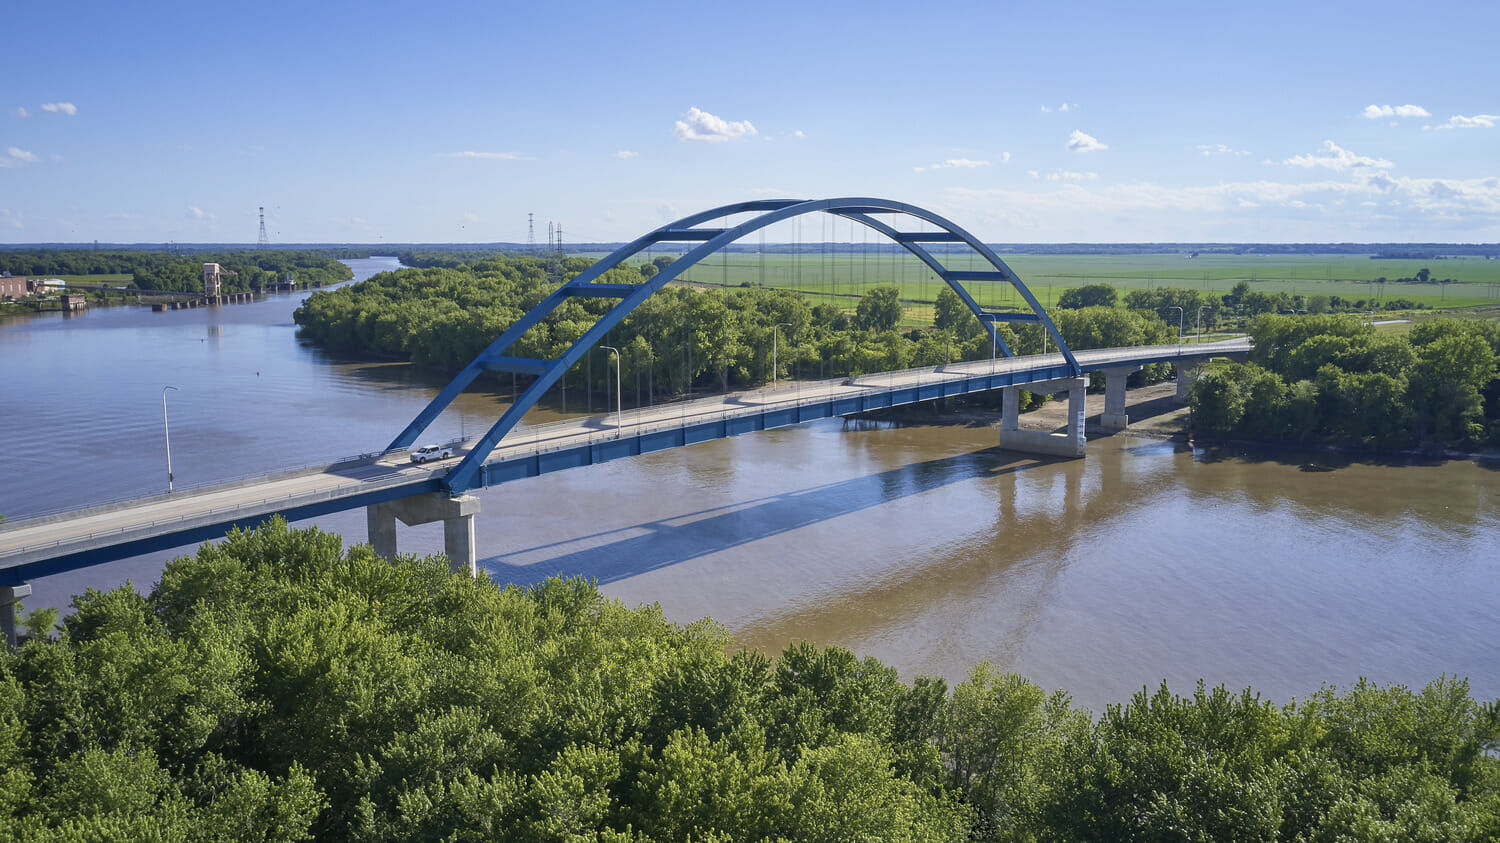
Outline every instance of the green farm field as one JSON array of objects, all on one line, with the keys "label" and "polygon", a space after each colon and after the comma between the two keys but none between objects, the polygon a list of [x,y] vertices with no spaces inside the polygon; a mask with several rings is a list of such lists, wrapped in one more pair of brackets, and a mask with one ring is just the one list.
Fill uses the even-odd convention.
[{"label": "green farm field", "polygon": [[[1408,299],[1441,309],[1500,303],[1500,261],[1471,258],[1432,260],[1374,259],[1343,255],[1206,255],[1195,258],[1179,253],[1128,255],[1034,255],[1014,253],[1001,256],[1044,305],[1051,306],[1069,288],[1103,282],[1122,290],[1171,286],[1224,294],[1242,280],[1258,291],[1299,295],[1334,294],[1350,300]],[[942,282],[914,257],[898,257],[890,252],[807,252],[800,254],[769,251],[763,254],[732,252],[712,256],[685,273],[684,280],[704,285],[733,286],[748,284],[800,290],[818,301],[849,307],[878,283],[899,283],[906,301],[917,304],[933,301]],[[986,308],[1023,307],[1023,302],[1007,285],[967,282],[972,295]],[[1414,277],[1425,267],[1434,279],[1452,279],[1453,284],[1378,282],[1382,279]],[[976,255],[951,258],[948,265],[956,269],[986,269],[984,262]]]}]

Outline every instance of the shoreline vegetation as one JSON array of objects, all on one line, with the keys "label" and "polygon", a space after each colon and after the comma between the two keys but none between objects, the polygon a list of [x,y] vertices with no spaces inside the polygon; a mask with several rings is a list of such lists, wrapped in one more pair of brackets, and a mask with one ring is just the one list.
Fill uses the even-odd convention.
[{"label": "shoreline vegetation", "polygon": [[[202,294],[202,264],[218,262],[224,270],[222,286],[224,293],[259,291],[294,278],[298,284],[329,285],[352,279],[354,272],[331,251],[272,249],[240,251],[205,251],[180,254],[166,251],[54,249],[16,250],[0,249],[0,271],[19,277],[63,280],[68,286],[52,292],[84,292],[90,304],[109,304],[153,296],[178,297]],[[0,313],[22,313],[42,310],[46,302],[41,294],[32,294],[11,302],[0,302]]]},{"label": "shoreline vegetation", "polygon": [[937,677],[902,679],[890,667],[835,646],[792,643],[774,658],[738,648],[713,620],[675,625],[655,605],[628,609],[586,581],[554,579],[524,590],[450,572],[443,557],[380,559],[368,547],[275,521],[171,561],[149,594],[126,586],[77,596],[57,638],[45,617],[16,653],[0,651],[0,832],[3,839],[478,840],[1230,840],[1490,840],[1500,832],[1500,701],[1477,702],[1463,678],[1438,677],[1421,690],[1362,682],[1279,704],[1250,690],[1147,688],[1097,714],[986,663],[953,688]]},{"label": "shoreline vegetation", "polygon": [[1191,390],[1194,429],[1215,437],[1290,444],[1320,444],[1378,451],[1440,451],[1449,447],[1469,451],[1500,446],[1500,324],[1494,321],[1438,319],[1412,325],[1407,333],[1383,334],[1354,316],[1264,316],[1256,318],[1249,330],[1255,344],[1249,363],[1217,361],[1204,368]]}]

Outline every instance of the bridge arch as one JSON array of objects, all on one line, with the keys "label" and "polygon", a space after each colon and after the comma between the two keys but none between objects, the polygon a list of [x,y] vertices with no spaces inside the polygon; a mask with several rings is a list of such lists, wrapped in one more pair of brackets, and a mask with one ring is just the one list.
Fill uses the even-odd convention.
[{"label": "bridge arch", "polygon": [[[460,372],[388,446],[392,449],[409,447],[449,404],[484,371],[511,372],[535,376],[534,380],[443,481],[448,490],[458,494],[479,484],[479,469],[500,441],[559,378],[638,306],[693,265],[747,235],[784,220],[811,213],[827,213],[861,223],[909,251],[950,286],[990,334],[997,350],[1015,356],[997,332],[997,322],[1039,323],[1052,338],[1075,376],[1081,372],[1078,362],[1039,302],[1014,272],[991,249],[958,225],[928,210],[910,204],[874,198],[851,197],[815,200],[778,199],[740,202],[693,214],[661,227],[625,245],[559,287],[507,329]],[[528,331],[566,301],[576,297],[613,298],[619,301],[555,361],[506,356],[505,352]],[[598,283],[603,274],[658,243],[699,243],[652,277],[637,284]],[[963,285],[964,281],[1009,282],[1030,308],[1030,312],[986,312]],[[984,258],[992,268],[985,270],[950,270],[925,243],[964,243]],[[935,225],[936,231],[905,231],[895,224],[906,217]],[[746,213],[758,215],[733,227],[701,227],[707,223]]]}]

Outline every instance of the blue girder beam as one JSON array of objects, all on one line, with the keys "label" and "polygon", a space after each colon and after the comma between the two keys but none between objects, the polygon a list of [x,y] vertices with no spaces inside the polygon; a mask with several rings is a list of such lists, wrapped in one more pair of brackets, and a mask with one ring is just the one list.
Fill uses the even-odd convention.
[{"label": "blue girder beam", "polygon": [[1001,281],[1008,282],[1012,279],[1005,273],[993,271],[981,271],[954,270],[945,272],[943,276],[945,280],[956,281]]},{"label": "blue girder beam", "polygon": [[632,284],[593,283],[583,285],[571,284],[562,288],[569,294],[576,297],[611,298],[623,298],[631,294],[637,289],[638,285]]},{"label": "blue girder beam", "polygon": [[935,232],[897,232],[893,238],[897,243],[942,242],[965,242],[964,237],[958,233],[947,231],[937,231]]},{"label": "blue girder beam", "polygon": [[659,242],[690,241],[706,241],[725,233],[725,229],[685,229],[665,229],[657,231],[654,235],[654,241]]},{"label": "blue girder beam", "polygon": [[527,358],[520,358],[501,356],[480,357],[475,362],[486,371],[501,372],[508,372],[531,375],[541,375],[551,366],[552,361]]}]

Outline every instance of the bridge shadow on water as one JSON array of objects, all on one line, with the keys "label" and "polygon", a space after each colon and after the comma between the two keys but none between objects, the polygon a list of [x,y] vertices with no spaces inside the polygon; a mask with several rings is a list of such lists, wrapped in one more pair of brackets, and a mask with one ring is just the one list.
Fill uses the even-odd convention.
[{"label": "bridge shadow on water", "polygon": [[1062,460],[1004,450],[998,447],[907,465],[885,471],[719,507],[704,509],[483,558],[478,562],[496,582],[530,586],[554,575],[590,577],[603,584],[622,580],[728,549],[974,478],[998,476],[1046,466]]}]

